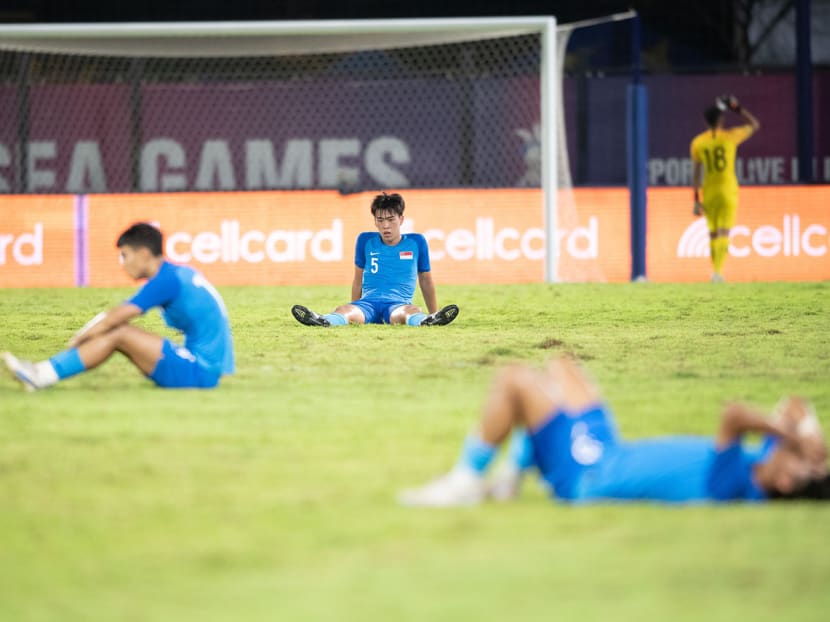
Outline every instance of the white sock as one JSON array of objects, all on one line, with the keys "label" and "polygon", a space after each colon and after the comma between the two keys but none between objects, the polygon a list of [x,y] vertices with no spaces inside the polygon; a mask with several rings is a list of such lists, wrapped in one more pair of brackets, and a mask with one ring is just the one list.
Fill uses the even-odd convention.
[{"label": "white sock", "polygon": [[57,383],[59,379],[58,375],[52,364],[49,360],[34,363],[35,378],[32,380],[40,387],[47,387]]}]

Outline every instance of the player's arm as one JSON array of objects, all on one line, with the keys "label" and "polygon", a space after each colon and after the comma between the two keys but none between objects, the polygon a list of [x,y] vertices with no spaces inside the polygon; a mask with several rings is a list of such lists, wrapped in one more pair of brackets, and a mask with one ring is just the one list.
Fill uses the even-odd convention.
[{"label": "player's arm", "polygon": [[824,465],[827,458],[827,451],[823,440],[817,442],[814,436],[801,436],[796,429],[785,422],[773,417],[769,417],[763,412],[750,406],[739,403],[727,404],[722,413],[720,426],[716,440],[719,448],[725,447],[739,440],[744,435],[748,433],[756,433],[775,436],[793,448],[805,458],[814,463]]},{"label": "player's arm", "polygon": [[419,286],[428,310],[430,314],[435,313],[438,309],[435,285],[430,272],[419,272],[418,276]]},{"label": "player's arm", "polygon": [[359,300],[362,295],[362,285],[364,270],[355,265],[353,281],[351,291],[352,301]]},{"label": "player's arm", "polygon": [[746,108],[741,108],[739,114],[747,123],[752,129],[752,133],[757,132],[760,128],[760,123],[758,119],[750,112]]},{"label": "player's arm", "polygon": [[127,323],[144,312],[141,308],[128,302],[98,314],[83,326],[69,341],[69,347],[76,347],[89,340],[99,335],[104,334],[117,327]]},{"label": "player's arm", "polygon": [[163,306],[176,298],[181,290],[181,284],[172,271],[168,270],[161,270],[145,283],[142,287],[132,298],[118,306],[98,315],[85,325],[69,342],[70,347],[76,347],[92,338],[105,333],[127,323],[151,308],[157,306]]},{"label": "player's arm", "polygon": [[760,122],[754,115],[741,105],[737,98],[731,94],[723,98],[724,102],[729,109],[739,115],[744,120],[751,130],[746,137],[747,138],[753,133],[760,129]]},{"label": "player's arm", "polygon": [[723,448],[741,439],[745,434],[756,433],[774,436],[801,450],[803,443],[795,431],[785,424],[770,417],[758,409],[742,403],[729,403],[722,412],[720,424],[716,440],[718,448]]},{"label": "player's arm", "polygon": [[366,248],[367,242],[370,237],[368,233],[364,232],[359,234],[356,240],[355,245],[354,264],[355,268],[351,292],[351,300],[354,301],[362,298],[362,287],[366,261]]}]

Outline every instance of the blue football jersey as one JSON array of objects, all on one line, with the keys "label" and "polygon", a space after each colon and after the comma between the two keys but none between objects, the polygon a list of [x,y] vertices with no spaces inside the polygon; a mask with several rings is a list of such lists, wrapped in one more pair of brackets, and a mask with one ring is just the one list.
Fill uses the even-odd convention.
[{"label": "blue football jersey", "polygon": [[574,501],[586,501],[604,499],[633,500],[651,500],[675,503],[740,500],[748,501],[765,499],[766,495],[752,480],[752,466],[764,458],[767,452],[748,449],[737,442],[719,451],[711,437],[663,437],[651,439],[622,442],[612,447],[595,468],[586,470],[578,484]]},{"label": "blue football jersey", "polygon": [[415,233],[403,234],[398,244],[391,246],[384,244],[380,234],[376,232],[363,232],[358,237],[355,250],[355,265],[364,270],[362,284],[362,299],[384,302],[399,302],[407,304],[412,302],[417,284],[418,273],[430,271],[430,264],[428,246],[423,235]]},{"label": "blue football jersey", "polygon": [[199,272],[188,266],[180,266],[164,261],[156,275],[148,281],[128,302],[135,305],[145,312],[151,308],[158,306],[167,325],[181,331],[185,336],[184,346],[195,356],[198,363],[207,369],[222,374],[232,374],[235,369],[233,342],[226,308],[220,294]]}]

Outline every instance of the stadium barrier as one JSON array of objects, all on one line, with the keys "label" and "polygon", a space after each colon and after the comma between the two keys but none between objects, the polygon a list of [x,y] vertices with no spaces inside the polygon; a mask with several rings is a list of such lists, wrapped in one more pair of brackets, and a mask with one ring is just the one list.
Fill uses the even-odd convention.
[{"label": "stadium barrier", "polygon": [[[135,221],[155,222],[166,234],[165,252],[171,260],[195,266],[217,285],[272,285],[349,284],[353,271],[353,245],[358,232],[374,228],[368,208],[374,193],[342,195],[332,191],[6,196],[0,198],[0,287],[132,286],[119,264],[114,242],[120,232]],[[433,271],[439,284],[543,282],[545,254],[542,203],[539,189],[455,190],[407,190],[405,230],[423,232],[430,244]],[[813,281],[830,279],[830,187],[824,186],[741,187],[738,224],[733,231],[725,275],[728,281]],[[626,188],[579,188],[560,196],[560,279],[568,281],[626,282],[630,274],[628,195]],[[649,280],[660,282],[706,281],[711,273],[705,220],[691,216],[691,192],[685,188],[651,188],[648,193],[647,268]]]}]

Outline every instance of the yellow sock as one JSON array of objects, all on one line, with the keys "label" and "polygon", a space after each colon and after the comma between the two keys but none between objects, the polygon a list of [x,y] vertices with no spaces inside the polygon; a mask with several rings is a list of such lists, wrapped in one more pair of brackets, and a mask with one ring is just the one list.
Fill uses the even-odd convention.
[{"label": "yellow sock", "polygon": [[729,241],[727,237],[718,237],[713,242],[715,254],[713,259],[714,271],[719,274],[722,272],[723,265],[728,254],[728,247]]},{"label": "yellow sock", "polygon": [[710,238],[710,256],[713,266],[714,271],[717,272],[718,258],[719,249],[718,247],[717,238]]},{"label": "yellow sock", "polygon": [[726,260],[729,256],[729,247],[730,241],[728,235],[722,238],[723,251],[722,260],[722,267]]}]

